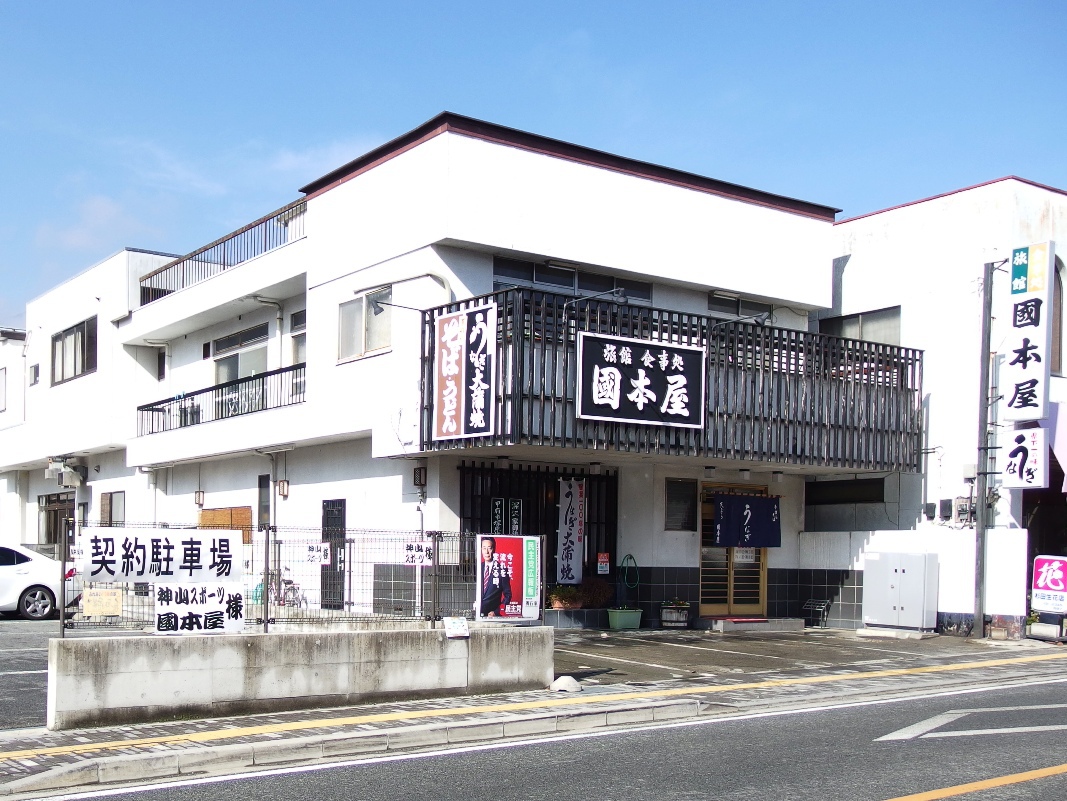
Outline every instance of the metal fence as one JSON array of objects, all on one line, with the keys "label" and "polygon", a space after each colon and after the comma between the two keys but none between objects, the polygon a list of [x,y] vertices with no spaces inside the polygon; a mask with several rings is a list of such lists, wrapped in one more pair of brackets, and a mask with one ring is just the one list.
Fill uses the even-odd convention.
[{"label": "metal fence", "polygon": [[[437,620],[446,616],[473,617],[478,565],[476,534],[451,532],[389,531],[359,529],[279,528],[275,530],[245,531],[240,555],[246,627],[281,626],[294,623],[335,624],[377,620]],[[65,611],[63,625],[69,629],[143,629],[155,625],[156,582],[120,584],[96,581],[90,573],[81,572],[75,585],[75,603]],[[88,589],[109,588],[121,590],[121,615],[87,616],[84,600]],[[195,529],[210,534],[204,527],[126,524],[115,538],[117,549],[145,538],[146,529],[174,531],[179,537]]]}]

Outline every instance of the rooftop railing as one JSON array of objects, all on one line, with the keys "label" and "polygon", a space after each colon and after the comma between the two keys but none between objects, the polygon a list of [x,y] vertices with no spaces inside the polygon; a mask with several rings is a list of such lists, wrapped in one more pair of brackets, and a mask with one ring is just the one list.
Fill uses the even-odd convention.
[{"label": "rooftop railing", "polygon": [[197,284],[251,259],[304,237],[304,223],[307,201],[299,200],[191,253],[167,264],[140,279],[140,305],[144,306],[181,289]]}]

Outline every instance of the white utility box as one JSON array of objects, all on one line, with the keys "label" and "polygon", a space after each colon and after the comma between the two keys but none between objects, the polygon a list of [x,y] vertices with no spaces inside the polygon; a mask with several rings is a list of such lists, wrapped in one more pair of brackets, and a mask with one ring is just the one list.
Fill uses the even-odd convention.
[{"label": "white utility box", "polygon": [[934,630],[937,620],[938,564],[936,554],[889,553],[866,553],[864,557],[863,592],[862,612],[864,625],[921,630]]}]

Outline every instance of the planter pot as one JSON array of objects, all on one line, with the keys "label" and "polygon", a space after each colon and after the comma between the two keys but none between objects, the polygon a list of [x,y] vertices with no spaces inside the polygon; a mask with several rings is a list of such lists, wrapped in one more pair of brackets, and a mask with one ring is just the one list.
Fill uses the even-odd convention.
[{"label": "planter pot", "polygon": [[665,606],[661,606],[661,625],[665,628],[687,628],[689,624],[689,607]]},{"label": "planter pot", "polygon": [[553,599],[550,603],[552,609],[571,610],[582,609],[582,601],[562,601]]},{"label": "planter pot", "polygon": [[631,629],[636,629],[640,628],[641,617],[643,609],[608,609],[609,627],[614,630]]}]

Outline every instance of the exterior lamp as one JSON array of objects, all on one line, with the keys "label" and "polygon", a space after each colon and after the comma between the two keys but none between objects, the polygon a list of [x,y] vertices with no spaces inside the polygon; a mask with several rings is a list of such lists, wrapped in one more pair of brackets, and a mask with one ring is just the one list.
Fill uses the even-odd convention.
[{"label": "exterior lamp", "polygon": [[563,305],[563,313],[566,313],[567,308],[580,302],[610,295],[616,303],[622,304],[626,304],[627,300],[624,288],[616,288],[593,294],[575,297],[567,301]]},{"label": "exterior lamp", "polygon": [[205,500],[205,491],[197,489],[194,493],[194,501],[197,506],[203,507]]},{"label": "exterior lamp", "polygon": [[287,498],[289,494],[289,479],[281,479],[276,482],[277,493],[280,497]]},{"label": "exterior lamp", "polygon": [[377,316],[384,312],[386,306],[406,309],[416,311],[421,313],[425,310],[409,306],[371,299],[369,301],[373,315]]},{"label": "exterior lamp", "polygon": [[773,308],[771,311],[763,312],[759,314],[740,317],[728,320],[724,320],[714,324],[709,327],[709,332],[715,329],[729,324],[746,321],[751,321],[760,326],[764,326],[773,315]]},{"label": "exterior lamp", "polygon": [[589,465],[589,470],[591,475],[601,475],[601,462],[591,462]]},{"label": "exterior lamp", "polygon": [[776,483],[782,483],[783,479],[783,471],[773,471],[771,475],[772,481]]},{"label": "exterior lamp", "polygon": [[740,479],[743,481],[749,481],[751,477],[751,470],[747,469],[741,469],[739,472]]}]

